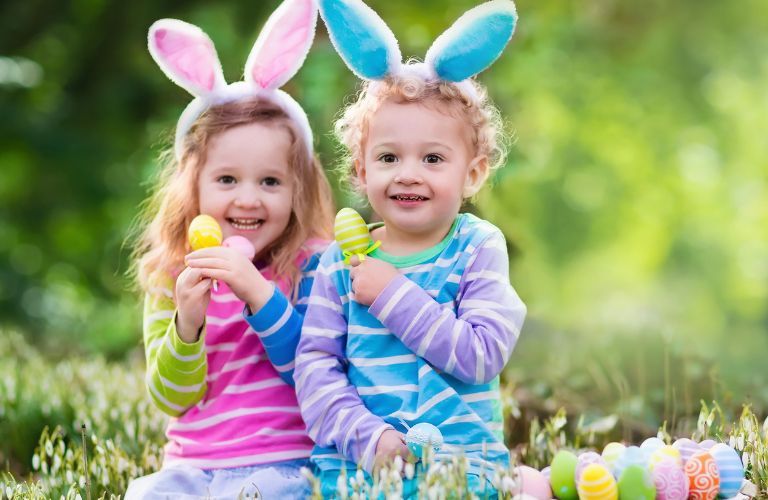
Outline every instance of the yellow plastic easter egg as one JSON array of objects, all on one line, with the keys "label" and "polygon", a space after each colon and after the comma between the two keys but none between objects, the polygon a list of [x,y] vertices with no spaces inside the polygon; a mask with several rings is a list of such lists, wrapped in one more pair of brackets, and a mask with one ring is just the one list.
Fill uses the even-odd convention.
[{"label": "yellow plastic easter egg", "polygon": [[363,253],[367,250],[371,243],[370,233],[365,222],[358,212],[351,208],[343,208],[336,215],[334,227],[335,238],[340,248],[347,254],[354,254]]},{"label": "yellow plastic easter egg", "polygon": [[197,250],[220,245],[222,242],[222,231],[217,221],[209,215],[202,214],[195,217],[190,224],[188,231],[188,237],[190,245],[193,250]]},{"label": "yellow plastic easter egg", "polygon": [[618,491],[616,481],[608,469],[601,464],[593,463],[584,468],[577,482],[577,487],[579,498],[583,500],[616,500],[618,497]]}]

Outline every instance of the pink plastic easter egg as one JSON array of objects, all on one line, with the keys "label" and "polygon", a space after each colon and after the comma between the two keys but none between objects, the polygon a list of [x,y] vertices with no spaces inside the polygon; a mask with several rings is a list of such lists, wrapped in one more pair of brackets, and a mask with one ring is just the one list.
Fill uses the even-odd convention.
[{"label": "pink plastic easter egg", "polygon": [[549,481],[541,472],[529,466],[522,465],[515,468],[517,479],[517,487],[515,493],[525,495],[538,500],[552,500],[552,493]]},{"label": "pink plastic easter egg", "polygon": [[652,473],[656,488],[657,500],[684,500],[688,497],[689,487],[689,481],[681,466],[672,457],[668,457],[657,463],[653,469]]},{"label": "pink plastic easter egg", "polygon": [[693,500],[713,500],[718,494],[720,483],[720,478],[716,463],[711,454],[705,451],[702,451],[692,456],[685,465],[685,473],[688,478],[689,484],[689,498]]},{"label": "pink plastic easter egg", "polygon": [[681,438],[674,442],[672,446],[679,451],[684,465],[695,454],[702,451],[698,444],[694,441],[690,439],[686,438]]},{"label": "pink plastic easter egg", "polygon": [[245,237],[239,235],[235,235],[227,238],[223,241],[222,246],[228,247],[233,249],[247,258],[252,261],[255,256],[255,249],[252,243]]}]

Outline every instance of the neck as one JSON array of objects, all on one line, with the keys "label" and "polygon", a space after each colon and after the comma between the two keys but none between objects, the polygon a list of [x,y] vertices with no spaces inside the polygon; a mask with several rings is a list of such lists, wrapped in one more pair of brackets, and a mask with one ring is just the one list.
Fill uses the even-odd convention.
[{"label": "neck", "polygon": [[384,226],[374,230],[372,236],[374,240],[381,240],[381,250],[389,254],[397,256],[402,256],[414,254],[432,247],[441,242],[447,235],[455,220],[451,220],[448,224],[427,232],[417,233],[401,231],[385,222]]}]

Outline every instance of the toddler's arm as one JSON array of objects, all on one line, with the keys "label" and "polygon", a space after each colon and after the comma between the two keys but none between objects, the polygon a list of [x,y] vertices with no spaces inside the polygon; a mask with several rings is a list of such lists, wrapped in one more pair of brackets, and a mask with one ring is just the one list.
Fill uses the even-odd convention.
[{"label": "toddler's arm", "polygon": [[313,254],[303,267],[298,286],[298,294],[296,303],[292,305],[288,298],[275,286],[271,297],[264,306],[254,313],[246,306],[244,314],[246,320],[259,336],[270,360],[282,379],[294,386],[294,365],[296,352],[317,266],[319,262],[319,254]]},{"label": "toddler's arm", "polygon": [[297,392],[302,415],[307,425],[310,437],[320,446],[335,446],[340,453],[356,463],[361,464],[368,472],[372,471],[378,440],[383,432],[393,427],[367,409],[347,376],[345,350],[347,322],[343,314],[342,303],[339,293],[331,278],[333,272],[339,273],[344,263],[325,258],[332,252],[327,252],[323,258],[317,272],[297,351],[295,375]]},{"label": "toddler's arm", "polygon": [[457,313],[452,308],[440,305],[418,285],[401,275],[393,279],[371,305],[369,311],[410,349],[436,367],[466,383],[486,383],[499,374],[506,363],[519,335],[527,309],[509,283],[507,251],[503,235],[496,230],[478,246],[468,263],[460,282]]},{"label": "toddler's arm", "polygon": [[195,343],[189,344],[182,341],[176,332],[176,308],[169,282],[164,286],[160,286],[145,296],[143,323],[143,333],[147,366],[146,384],[150,395],[155,405],[166,414],[178,417],[202,399],[207,389],[205,378],[207,371],[207,361],[204,350],[204,333]]}]

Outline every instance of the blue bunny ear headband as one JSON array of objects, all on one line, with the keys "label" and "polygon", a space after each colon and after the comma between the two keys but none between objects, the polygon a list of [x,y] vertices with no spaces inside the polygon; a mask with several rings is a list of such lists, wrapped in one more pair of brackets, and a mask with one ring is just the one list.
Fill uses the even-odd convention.
[{"label": "blue bunny ear headband", "polygon": [[396,37],[379,15],[361,0],[319,0],[320,14],[325,22],[333,45],[349,68],[359,77],[366,80],[383,80],[389,77],[416,75],[427,81],[441,80],[455,83],[470,96],[477,96],[474,87],[467,80],[489,67],[499,57],[511,38],[516,25],[517,15],[514,3],[510,0],[491,0],[464,13],[452,26],[436,39],[427,52],[424,63],[414,64],[403,64]]},{"label": "blue bunny ear headband", "polygon": [[285,0],[268,20],[257,39],[246,62],[244,80],[227,85],[213,42],[199,27],[174,19],[160,19],[150,27],[148,38],[149,52],[165,74],[175,83],[191,93],[195,98],[186,108],[178,120],[175,139],[175,153],[178,161],[182,158],[184,138],[196,120],[212,106],[258,97],[267,100],[281,108],[298,127],[305,141],[310,155],[313,151],[313,136],[307,116],[299,104],[280,88],[296,74],[304,62],[314,37],[317,15],[317,0]]}]

